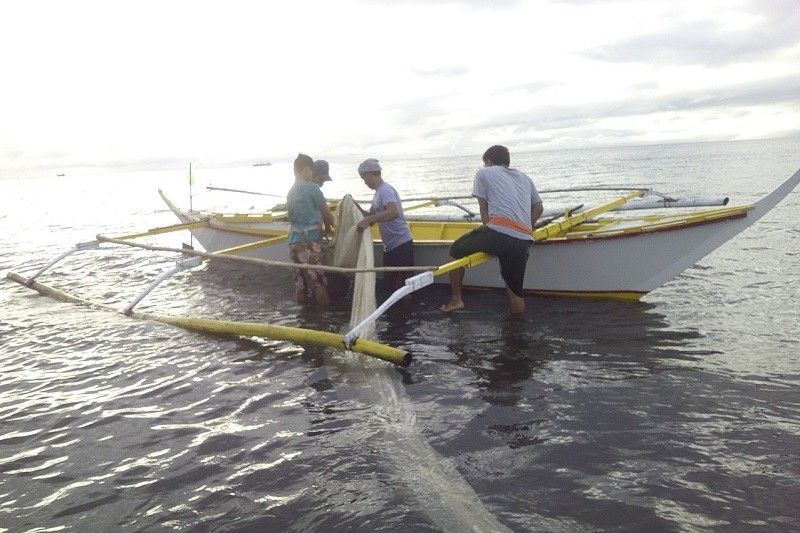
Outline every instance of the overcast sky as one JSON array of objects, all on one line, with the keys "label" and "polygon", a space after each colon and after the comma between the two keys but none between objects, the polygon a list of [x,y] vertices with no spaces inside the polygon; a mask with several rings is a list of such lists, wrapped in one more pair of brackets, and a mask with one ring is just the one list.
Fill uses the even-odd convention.
[{"label": "overcast sky", "polygon": [[702,140],[745,139],[800,135],[800,0],[644,1],[567,0],[557,1],[472,0],[294,1],[279,2],[77,1],[0,3],[0,176],[26,168],[178,161],[224,162],[287,159],[302,150],[318,157],[400,157],[406,155],[450,155],[480,153],[488,144],[503,143],[516,150]]}]

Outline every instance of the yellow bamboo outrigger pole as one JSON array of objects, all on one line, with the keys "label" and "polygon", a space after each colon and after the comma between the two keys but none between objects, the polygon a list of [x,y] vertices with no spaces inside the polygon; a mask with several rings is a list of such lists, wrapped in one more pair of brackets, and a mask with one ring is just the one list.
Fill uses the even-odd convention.
[{"label": "yellow bamboo outrigger pole", "polygon": [[[427,271],[406,279],[404,286],[398,289],[382,304],[375,311],[354,327],[344,336],[345,345],[349,347],[358,340],[358,334],[368,325],[373,322],[391,306],[405,296],[435,282],[434,278],[459,268],[470,268],[481,264],[494,257],[484,252],[477,252],[465,257],[447,263],[432,271]],[[642,196],[646,193],[647,189],[640,189],[594,208],[575,214],[570,211],[565,212],[563,220],[551,222],[544,226],[532,232],[534,242],[556,237],[564,233],[569,229],[601,214],[616,209],[631,200]]]},{"label": "yellow bamboo outrigger pole", "polygon": [[[341,349],[345,349],[344,336],[334,333],[301,328],[261,323],[228,321],[188,316],[168,316],[132,311],[127,315],[133,318],[155,321],[191,330],[214,334],[241,336],[261,337],[292,342],[300,344],[313,344]],[[6,278],[26,286],[44,295],[60,301],[84,305],[95,309],[113,312],[120,312],[113,307],[85,300],[79,297],[32,280],[13,272],[8,272]],[[408,366],[412,356],[403,350],[365,339],[359,339],[347,349],[377,358],[397,365]]]},{"label": "yellow bamboo outrigger pole", "polygon": [[[60,255],[29,277],[12,272],[7,273],[6,278],[35,290],[41,294],[61,301],[79,304],[106,311],[119,312],[133,318],[157,321],[191,330],[215,334],[261,337],[304,344],[312,344],[345,350],[344,336],[329,332],[263,323],[226,321],[199,317],[183,316],[167,316],[134,311],[134,307],[161,282],[180,271],[199,266],[203,259],[220,258],[261,261],[253,258],[241,258],[231,255],[260,246],[272,244],[275,239],[267,239],[214,254],[168,248],[139,245],[145,248],[190,254],[196,257],[177,262],[175,266],[163,273],[121,310],[105,305],[89,301],[35,281],[37,277],[60,260],[78,251],[98,248],[101,242],[135,245],[128,239],[208,226],[208,219],[151,229],[145,232],[127,235],[119,239],[110,238],[98,235],[96,240],[78,244]],[[351,343],[346,349],[374,357],[397,365],[408,366],[412,357],[406,351],[366,339],[360,339],[355,343]],[[286,236],[276,238],[282,240]]]}]

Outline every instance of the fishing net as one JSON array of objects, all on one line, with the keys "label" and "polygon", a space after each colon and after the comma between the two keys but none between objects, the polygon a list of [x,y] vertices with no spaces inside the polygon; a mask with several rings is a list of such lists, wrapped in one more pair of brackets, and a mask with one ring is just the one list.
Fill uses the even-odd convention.
[{"label": "fishing net", "polygon": [[[334,250],[333,265],[339,267],[373,268],[374,264],[374,252],[371,231],[358,232],[356,226],[359,221],[363,219],[363,215],[350,194],[346,195],[340,204],[334,241]],[[350,322],[351,329],[376,310],[375,285],[376,276],[374,272],[358,272],[355,276]],[[373,338],[375,331],[374,323],[364,328],[359,335],[364,338]]]},{"label": "fishing net", "polygon": [[[357,378],[356,396],[372,409],[380,421],[385,423],[384,430],[378,433],[384,440],[377,449],[390,451],[387,461],[394,466],[400,481],[422,505],[421,510],[443,531],[512,531],[497,520],[483,504],[474,490],[460,474],[453,464],[435,450],[415,427],[416,415],[413,404],[404,393],[403,386],[394,369],[375,360],[361,359],[350,369]],[[349,194],[340,203],[335,239],[334,266],[370,268],[374,265],[374,251],[371,231],[356,232],[356,224],[364,217]],[[375,310],[375,272],[356,273],[350,323],[352,328]],[[374,338],[374,323],[360,333],[363,338]]]}]

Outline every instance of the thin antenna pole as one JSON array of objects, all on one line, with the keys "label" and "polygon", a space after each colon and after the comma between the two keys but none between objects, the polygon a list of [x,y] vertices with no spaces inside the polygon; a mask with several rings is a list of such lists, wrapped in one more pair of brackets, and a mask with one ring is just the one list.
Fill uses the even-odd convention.
[{"label": "thin antenna pole", "polygon": [[[189,208],[190,214],[193,210],[193,183],[192,168],[192,164],[190,161],[189,166]],[[190,247],[193,247],[193,235],[190,230]]]},{"label": "thin antenna pole", "polygon": [[192,187],[193,185],[192,168],[192,164],[190,161],[189,166],[189,210],[192,211],[193,209],[193,191]]}]

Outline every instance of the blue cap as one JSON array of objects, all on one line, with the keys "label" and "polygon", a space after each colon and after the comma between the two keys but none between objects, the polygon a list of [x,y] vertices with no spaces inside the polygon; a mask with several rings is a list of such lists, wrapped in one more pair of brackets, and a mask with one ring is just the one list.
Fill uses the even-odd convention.
[{"label": "blue cap", "polygon": [[313,166],[313,177],[324,177],[323,181],[332,181],[332,179],[329,175],[329,165],[327,161],[323,160],[315,160]]}]

